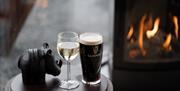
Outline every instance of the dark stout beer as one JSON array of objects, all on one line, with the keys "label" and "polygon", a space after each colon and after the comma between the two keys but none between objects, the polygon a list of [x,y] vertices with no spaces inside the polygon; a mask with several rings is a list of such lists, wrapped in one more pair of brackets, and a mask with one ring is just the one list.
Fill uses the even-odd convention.
[{"label": "dark stout beer", "polygon": [[103,40],[101,35],[94,33],[84,33],[80,35],[80,55],[82,68],[83,76],[83,83],[88,84],[96,84],[100,82],[100,78],[101,64],[103,49]]}]

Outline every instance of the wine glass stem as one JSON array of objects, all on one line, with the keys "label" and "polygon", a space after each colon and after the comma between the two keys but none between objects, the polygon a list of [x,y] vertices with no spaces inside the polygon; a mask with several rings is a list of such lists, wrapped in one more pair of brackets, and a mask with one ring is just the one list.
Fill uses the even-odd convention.
[{"label": "wine glass stem", "polygon": [[71,66],[69,61],[67,61],[67,81],[71,80],[71,70],[69,69],[71,69],[70,65]]}]

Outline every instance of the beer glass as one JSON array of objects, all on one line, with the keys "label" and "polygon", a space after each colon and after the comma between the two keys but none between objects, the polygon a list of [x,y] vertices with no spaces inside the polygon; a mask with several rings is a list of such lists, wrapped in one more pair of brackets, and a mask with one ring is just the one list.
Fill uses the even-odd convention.
[{"label": "beer glass", "polygon": [[80,34],[79,38],[80,50],[80,54],[81,62],[83,77],[82,81],[85,85],[86,84],[92,85],[100,83],[100,79],[101,63],[103,51],[103,39],[102,35],[95,33],[82,33],[84,34]]},{"label": "beer glass", "polygon": [[71,89],[76,88],[79,86],[79,82],[75,80],[71,80],[71,73],[70,66],[70,62],[76,58],[79,53],[79,47],[78,38],[78,34],[74,32],[63,32],[58,34],[57,46],[57,50],[60,57],[67,62],[67,80],[65,80],[61,81],[61,83],[60,87],[64,89],[69,89],[67,90]]}]

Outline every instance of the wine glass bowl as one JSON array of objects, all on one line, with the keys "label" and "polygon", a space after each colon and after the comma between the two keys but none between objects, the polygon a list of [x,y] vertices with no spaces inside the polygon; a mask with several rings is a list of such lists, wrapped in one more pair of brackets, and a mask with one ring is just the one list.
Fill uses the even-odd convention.
[{"label": "wine glass bowl", "polygon": [[61,42],[63,43],[58,43],[57,45],[58,49],[57,47],[58,53],[58,54],[62,56],[65,60],[70,61],[71,61],[76,58],[79,53],[79,44],[74,42]]}]

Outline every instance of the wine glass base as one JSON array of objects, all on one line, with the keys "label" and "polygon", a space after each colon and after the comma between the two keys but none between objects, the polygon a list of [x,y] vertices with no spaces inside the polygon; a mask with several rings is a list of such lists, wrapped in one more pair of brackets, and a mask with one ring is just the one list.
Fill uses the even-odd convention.
[{"label": "wine glass base", "polygon": [[82,78],[82,83],[89,85],[96,85],[100,83],[102,81],[100,79],[96,81],[88,82],[83,79]]},{"label": "wine glass base", "polygon": [[68,81],[61,81],[61,85],[59,87],[63,89],[67,89],[68,90],[77,88],[79,86],[79,82],[75,80],[70,80]]}]

